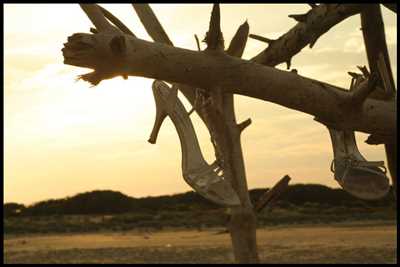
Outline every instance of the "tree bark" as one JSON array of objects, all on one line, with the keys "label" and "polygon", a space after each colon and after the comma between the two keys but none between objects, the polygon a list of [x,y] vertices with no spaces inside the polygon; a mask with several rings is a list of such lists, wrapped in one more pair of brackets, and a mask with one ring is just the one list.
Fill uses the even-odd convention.
[{"label": "tree bark", "polygon": [[[130,75],[158,79],[176,83],[188,84],[196,88],[223,88],[224,92],[239,94],[256,98],[271,102],[318,117],[323,121],[332,123],[343,129],[347,129],[369,133],[387,135],[395,137],[396,119],[395,101],[384,101],[373,99],[366,99],[360,107],[352,105],[349,92],[338,87],[303,77],[293,73],[280,70],[232,57],[218,51],[198,52],[145,41],[124,34],[122,39],[113,34],[88,34],[75,34],[70,37],[63,50],[65,64],[95,69],[94,72],[81,76],[81,78],[96,85],[100,80],[112,78],[119,75]],[[118,41],[123,43],[124,50],[120,53],[112,49]]]}]

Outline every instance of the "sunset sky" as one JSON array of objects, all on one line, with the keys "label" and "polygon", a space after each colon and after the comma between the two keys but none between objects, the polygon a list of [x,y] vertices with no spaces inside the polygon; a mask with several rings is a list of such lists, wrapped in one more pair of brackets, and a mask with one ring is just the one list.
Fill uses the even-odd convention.
[{"label": "sunset sky", "polygon": [[[105,81],[93,89],[84,81],[75,81],[77,75],[87,73],[87,69],[64,65],[61,49],[69,36],[77,32],[88,32],[92,25],[78,4],[4,4],[4,78],[5,117],[4,121],[5,145],[4,202],[16,202],[28,204],[47,199],[67,197],[82,192],[101,189],[116,190],[133,197],[179,193],[192,190],[182,179],[180,141],[169,118],[163,123],[156,146],[147,142],[155,118],[155,108],[151,87],[152,79],[133,77],[123,81],[121,77]],[[291,183],[315,183],[338,187],[329,168],[333,155],[328,130],[313,120],[312,116],[270,103],[246,97],[236,96],[236,113],[239,122],[250,117],[254,123],[241,136],[249,188],[263,188],[272,186],[287,173],[292,177]],[[353,16],[333,28],[319,39],[313,49],[306,47],[292,59],[292,67],[298,70],[299,74],[345,88],[351,83],[348,71],[358,72],[356,65],[368,65],[363,42],[359,16]],[[278,38],[297,23],[287,15],[305,13],[310,7],[305,4],[221,4],[221,24],[227,46],[240,24],[247,19],[252,33],[271,38]],[[197,50],[194,34],[203,37],[208,28],[212,4],[151,4],[153,9],[176,47]],[[130,4],[101,4],[119,18],[141,39],[150,40]],[[397,28],[396,15],[382,6],[387,42],[394,76],[397,77]],[[197,116],[192,117],[205,158],[212,163],[214,153],[205,127]],[[386,160],[383,146],[369,146],[365,144],[366,134],[357,133],[358,146],[368,160]],[[243,57],[248,59],[262,51],[267,45],[250,38]],[[283,64],[277,68],[286,68]]]}]

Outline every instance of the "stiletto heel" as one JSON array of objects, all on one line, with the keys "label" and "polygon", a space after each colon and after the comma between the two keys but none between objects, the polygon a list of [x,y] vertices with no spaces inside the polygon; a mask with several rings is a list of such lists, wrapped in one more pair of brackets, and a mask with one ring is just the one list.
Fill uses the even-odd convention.
[{"label": "stiletto heel", "polygon": [[226,206],[236,206],[241,204],[240,200],[230,184],[230,182],[223,177],[223,169],[217,168],[216,164],[209,165],[204,159],[191,121],[187,112],[177,96],[177,90],[174,86],[171,90],[167,84],[156,80],[153,84],[152,89],[156,104],[156,108],[157,112],[156,119],[149,141],[151,143],[155,143],[159,131],[163,120],[168,115],[171,119],[177,131],[181,145],[182,159],[182,169],[183,177],[187,184],[204,197],[218,204]]},{"label": "stiletto heel", "polygon": [[389,180],[386,175],[386,169],[383,161],[367,161],[358,150],[356,143],[355,136],[353,131],[345,131],[332,129],[328,128],[331,138],[333,148],[334,158],[331,165],[331,170],[334,174],[334,178],[345,191],[359,198],[370,200],[382,198],[388,193],[390,189]]},{"label": "stiletto heel", "polygon": [[154,125],[149,139],[148,140],[149,143],[154,144],[155,144],[158,136],[159,131],[163,122],[167,115],[167,113],[162,111],[156,111],[156,117]]},{"label": "stiletto heel", "polygon": [[163,122],[168,114],[167,115],[166,109],[164,106],[164,104],[159,97],[156,97],[156,94],[153,89],[154,100],[155,99],[156,112],[156,116],[154,125],[149,139],[148,140],[149,143],[154,144],[155,144],[158,136],[159,131]]}]

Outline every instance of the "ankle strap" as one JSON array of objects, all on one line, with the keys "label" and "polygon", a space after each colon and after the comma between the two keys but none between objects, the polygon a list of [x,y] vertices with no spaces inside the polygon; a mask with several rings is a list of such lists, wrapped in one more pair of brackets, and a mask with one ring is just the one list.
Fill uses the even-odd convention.
[{"label": "ankle strap", "polygon": [[[384,165],[384,161],[362,161],[349,158],[344,159],[342,160],[345,161],[347,166],[347,168],[354,167],[364,167],[368,168],[371,167],[382,168],[384,173],[386,174],[387,172],[387,170],[385,166]],[[331,167],[331,171],[334,172],[335,172],[334,167],[335,163],[335,160],[332,160]]]}]

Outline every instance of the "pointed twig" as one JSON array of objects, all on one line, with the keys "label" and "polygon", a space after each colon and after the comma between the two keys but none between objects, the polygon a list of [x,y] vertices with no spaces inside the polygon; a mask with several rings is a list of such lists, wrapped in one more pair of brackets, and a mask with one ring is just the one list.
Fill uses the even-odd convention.
[{"label": "pointed twig", "polygon": [[314,3],[315,4],[312,3],[307,4],[312,8],[316,8],[318,5]]},{"label": "pointed twig", "polygon": [[220,9],[219,4],[214,4],[213,7],[210,20],[209,29],[204,40],[204,41],[207,45],[208,50],[209,49],[223,49],[224,45],[224,43],[220,25]]},{"label": "pointed twig", "polygon": [[316,34],[312,34],[310,39],[309,46],[311,48],[313,48],[316,42],[319,38],[320,36]]},{"label": "pointed twig", "polygon": [[361,71],[365,78],[368,78],[370,76],[370,72],[368,70],[366,66],[357,66],[357,68]]},{"label": "pointed twig", "polygon": [[95,28],[90,28],[90,32],[94,34],[95,34],[99,33],[97,29]]},{"label": "pointed twig", "polygon": [[147,32],[154,41],[166,44],[173,46],[173,44],[165,32],[162,26],[158,20],[156,16],[148,4],[132,4],[134,9]]},{"label": "pointed twig", "polygon": [[362,75],[358,73],[352,72],[348,72],[348,73],[352,78],[356,79],[362,77]]},{"label": "pointed twig", "polygon": [[335,122],[326,120],[316,116],[312,119],[317,122],[322,124],[331,129],[341,130],[345,130],[345,128],[339,123],[341,122]]},{"label": "pointed twig", "polygon": [[290,58],[286,61],[287,67],[288,71],[289,70],[291,66],[291,58]]},{"label": "pointed twig", "polygon": [[240,132],[241,132],[245,129],[250,125],[251,125],[252,121],[249,117],[248,119],[244,121],[237,125]]},{"label": "pointed twig", "polygon": [[238,29],[231,41],[231,42],[226,52],[227,52],[228,55],[237,57],[241,57],[244,51],[247,42],[249,31],[249,25],[246,20]]},{"label": "pointed twig", "polygon": [[287,16],[291,18],[292,18],[299,22],[304,23],[307,21],[308,13],[304,14],[292,14]]},{"label": "pointed twig", "polygon": [[378,79],[377,75],[375,74],[371,74],[369,78],[362,82],[357,86],[354,87],[350,93],[350,99],[351,105],[358,106],[363,103],[370,93],[374,90],[376,85],[377,85]]},{"label": "pointed twig", "polygon": [[261,41],[269,44],[270,46],[273,42],[277,41],[275,40],[264,37],[254,34],[250,34],[249,37],[253,39]]},{"label": "pointed twig", "polygon": [[198,50],[198,51],[202,51],[201,50],[199,39],[197,35],[195,33],[194,35],[196,42]]}]

